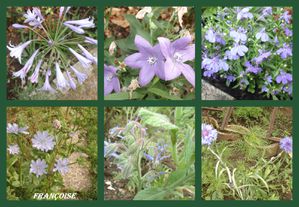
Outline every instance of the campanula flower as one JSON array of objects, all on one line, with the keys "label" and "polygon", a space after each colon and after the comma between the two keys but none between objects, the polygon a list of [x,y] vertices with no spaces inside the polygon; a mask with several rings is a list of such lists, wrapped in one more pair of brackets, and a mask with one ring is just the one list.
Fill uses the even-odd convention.
[{"label": "campanula flower", "polygon": [[104,94],[105,96],[109,94],[114,90],[115,92],[119,92],[120,90],[120,83],[116,73],[117,71],[116,67],[104,65]]},{"label": "campanula flower", "polygon": [[40,159],[35,160],[37,161],[32,160],[30,166],[30,173],[35,174],[37,178],[38,177],[41,176],[45,174],[47,174],[46,170],[48,166],[43,158],[42,160]]},{"label": "campanula flower", "polygon": [[68,87],[69,85],[69,84],[66,79],[61,70],[58,63],[56,61],[55,65],[56,75],[56,85],[59,90],[62,90]]},{"label": "campanula flower", "polygon": [[6,47],[10,50],[10,57],[14,57],[18,59],[20,64],[21,62],[21,57],[24,50],[32,41],[30,40],[22,44],[20,44],[17,46],[15,46],[10,43],[9,42],[9,46]]},{"label": "campanula flower", "polygon": [[292,153],[292,147],[293,149],[292,142],[292,137],[285,137],[281,139],[280,142],[280,148],[287,153]]},{"label": "campanula flower", "polygon": [[126,57],[124,61],[126,65],[134,69],[140,69],[139,76],[139,82],[141,86],[145,86],[146,85],[153,79],[156,74],[160,79],[165,80],[164,62],[164,58],[161,52],[160,45],[158,44],[154,46],[151,46],[149,42],[142,37],[136,34],[135,39],[135,45],[139,51],[139,52],[133,54]]},{"label": "campanula flower", "polygon": [[47,151],[53,150],[56,143],[55,142],[55,138],[46,131],[38,131],[34,136],[32,140],[32,144],[33,148],[35,148],[44,152],[49,152]]},{"label": "campanula flower", "polygon": [[77,70],[72,66],[70,66],[70,67],[75,74],[79,83],[80,84],[81,84],[86,80],[88,76],[85,74],[81,72],[80,72]]},{"label": "campanula flower", "polygon": [[13,76],[15,77],[19,77],[23,80],[25,79],[26,75],[29,71],[31,68],[33,64],[34,59],[38,53],[39,51],[40,50],[36,50],[29,59],[23,67],[23,68],[16,72],[13,72]]},{"label": "campanula flower", "polygon": [[195,74],[194,69],[189,65],[184,63],[187,61],[192,61],[195,57],[195,46],[196,45],[192,44],[192,40],[191,36],[187,36],[179,39],[171,43],[170,40],[166,38],[160,37],[158,39],[160,45],[161,51],[166,60],[164,67],[165,79],[166,80],[172,80],[183,74],[190,84],[192,84],[194,88],[195,86]]},{"label": "campanula flower", "polygon": [[79,54],[71,48],[68,48],[71,52],[78,60],[84,68],[89,68],[92,63],[92,61]]},{"label": "campanula flower", "polygon": [[269,41],[269,37],[267,33],[265,32],[265,28],[263,28],[258,32],[257,33],[255,37],[259,40],[260,38],[262,42],[266,42]]},{"label": "campanula flower", "polygon": [[212,125],[203,123],[201,126],[201,141],[202,145],[206,145],[210,146],[215,140],[216,142],[217,136],[218,138],[218,133],[217,131]]}]

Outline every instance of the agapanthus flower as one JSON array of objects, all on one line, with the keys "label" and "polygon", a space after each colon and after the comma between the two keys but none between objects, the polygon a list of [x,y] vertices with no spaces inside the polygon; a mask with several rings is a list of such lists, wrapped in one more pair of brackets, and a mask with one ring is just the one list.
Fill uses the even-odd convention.
[{"label": "agapanthus flower", "polygon": [[98,41],[97,43],[97,40],[89,37],[85,37],[85,42],[91,44],[97,45]]},{"label": "agapanthus flower", "polygon": [[61,159],[63,158],[59,158],[54,165],[54,169],[53,170],[54,172],[58,171],[59,173],[63,175],[67,173],[68,173],[69,169],[68,164],[69,166],[69,160],[67,158]]},{"label": "agapanthus flower", "polygon": [[234,56],[238,55],[240,56],[244,56],[245,54],[248,50],[248,48],[244,45],[236,43],[232,49],[230,50],[232,55]]},{"label": "agapanthus flower", "polygon": [[63,6],[64,7],[60,7],[59,12],[59,18],[61,18],[63,14],[64,10],[65,10],[64,16],[65,15],[66,15],[70,9],[71,7],[70,6],[66,8]]},{"label": "agapanthus flower", "polygon": [[68,82],[70,87],[74,90],[76,89],[76,84],[69,71],[66,71],[66,72],[69,82]]},{"label": "agapanthus flower", "polygon": [[237,41],[237,43],[241,41],[245,42],[247,39],[246,30],[244,28],[240,27],[237,31],[235,30],[231,30],[229,34],[231,35],[229,36],[233,38],[236,43]]},{"label": "agapanthus flower", "polygon": [[34,174],[38,177],[43,175],[46,174],[47,174],[46,169],[48,166],[43,158],[42,160],[40,159],[35,160],[37,161],[32,160],[30,166],[30,173]]},{"label": "agapanthus flower", "polygon": [[252,7],[246,7],[242,9],[237,13],[237,20],[247,19],[251,19],[253,18],[253,14],[249,12],[251,8]]},{"label": "agapanthus flower", "polygon": [[269,37],[265,30],[265,28],[261,28],[263,29],[259,29],[261,30],[255,34],[257,35],[255,37],[259,40],[260,38],[262,42],[266,42],[269,41]]},{"label": "agapanthus flower", "polygon": [[114,90],[115,92],[119,92],[120,90],[120,83],[116,73],[117,71],[116,67],[104,65],[104,94],[105,96],[109,94]]},{"label": "agapanthus flower", "polygon": [[287,23],[289,24],[291,22],[292,16],[288,13],[290,12],[286,11],[281,15],[280,19],[282,19]]},{"label": "agapanthus flower", "polygon": [[284,84],[284,85],[289,83],[292,82],[292,74],[288,73],[284,72],[286,71],[280,70],[280,72],[278,76],[276,77],[276,81],[277,83],[281,83]]},{"label": "agapanthus flower", "polygon": [[46,91],[51,93],[55,93],[55,89],[53,89],[49,81],[49,77],[51,76],[51,71],[49,68],[45,74],[45,81],[43,87],[38,90]]},{"label": "agapanthus flower", "polygon": [[40,27],[44,19],[42,15],[41,14],[40,10],[38,8],[34,7],[32,10],[32,12],[29,8],[27,11],[28,12],[23,15],[26,19],[25,19],[24,23],[28,23],[31,26],[35,28],[36,27]]},{"label": "agapanthus flower", "polygon": [[27,131],[29,127],[27,126],[23,127],[19,127],[18,124],[14,123],[10,124],[12,123],[8,123],[7,126],[6,131],[7,129],[7,133],[16,134],[22,133],[23,134],[29,134],[29,132]]},{"label": "agapanthus flower", "polygon": [[34,136],[34,138],[32,140],[32,146],[35,148],[44,152],[47,152],[54,149],[55,143],[56,145],[54,137],[51,135],[46,131],[38,131]]},{"label": "agapanthus flower", "polygon": [[14,145],[10,145],[9,144],[8,149],[9,154],[14,155],[16,155],[20,153],[20,149],[18,145],[16,144],[12,144]]},{"label": "agapanthus flower", "polygon": [[202,145],[206,145],[210,146],[215,140],[216,142],[217,136],[218,138],[218,133],[216,129],[214,129],[214,127],[212,125],[203,123],[201,126],[201,141]]},{"label": "agapanthus flower", "polygon": [[16,24],[12,24],[12,27],[16,29],[24,29],[28,28],[28,26],[15,23]]},{"label": "agapanthus flower", "polygon": [[72,25],[71,24],[67,24],[65,21],[63,24],[70,29],[75,32],[79,34],[84,34],[85,32],[81,27]]},{"label": "agapanthus flower", "polygon": [[65,21],[65,24],[71,25],[75,25],[81,28],[94,28],[95,26],[94,22],[94,18],[89,18],[91,17],[79,20],[75,20]]},{"label": "agapanthus flower", "polygon": [[249,73],[257,74],[261,72],[262,70],[263,69],[257,66],[253,66],[248,60],[244,65],[246,68],[246,72]]},{"label": "agapanthus flower", "polygon": [[280,148],[287,153],[292,153],[292,147],[293,149],[292,142],[292,137],[285,137],[281,139],[280,142]]},{"label": "agapanthus flower", "polygon": [[62,90],[68,87],[69,85],[59,66],[59,65],[56,61],[55,65],[56,73],[56,85],[59,90]]},{"label": "agapanthus flower", "polygon": [[18,59],[20,64],[21,62],[21,57],[24,50],[32,41],[30,40],[22,44],[16,45],[18,46],[15,46],[10,43],[8,44],[10,45],[6,47],[10,50],[10,57],[14,57]]},{"label": "agapanthus flower", "polygon": [[271,56],[271,51],[265,51],[265,52],[261,50],[259,50],[259,56],[253,59],[253,62],[254,60],[256,64],[260,64],[261,63],[265,60]]},{"label": "agapanthus flower", "polygon": [[70,67],[75,74],[79,83],[80,84],[81,84],[87,79],[87,75],[81,72],[80,72],[77,70],[72,66],[70,66]]},{"label": "agapanthus flower", "polygon": [[280,55],[282,59],[286,59],[287,57],[292,56],[292,49],[289,44],[284,43],[282,48],[278,49],[276,52],[276,54]]},{"label": "agapanthus flower", "polygon": [[160,45],[161,51],[166,60],[164,67],[165,79],[166,80],[172,80],[183,74],[184,76],[188,81],[190,83],[195,87],[195,74],[194,69],[189,65],[184,63],[187,61],[192,61],[195,57],[195,48],[194,44],[191,44],[192,40],[191,36],[186,36],[188,37],[183,37],[171,43],[169,39],[161,37],[158,38],[158,40]]},{"label": "agapanthus flower", "polygon": [[139,82],[141,86],[144,86],[148,84],[154,77],[156,74],[160,79],[164,80],[165,78],[164,65],[164,58],[162,54],[160,49],[160,45],[158,44],[154,46],[151,46],[149,42],[142,37],[136,34],[135,39],[135,45],[139,51],[139,52],[133,54],[126,57],[124,61],[126,65],[134,69],[140,69],[139,76]]},{"label": "agapanthus flower", "polygon": [[97,64],[97,58],[92,55],[89,51],[85,49],[82,45],[78,44],[78,46],[81,50],[82,51],[84,56],[88,59],[92,61],[93,63]]},{"label": "agapanthus flower", "polygon": [[227,71],[229,70],[229,66],[224,59],[221,59],[217,56],[211,59],[207,57],[204,57],[201,67],[205,70],[203,75],[206,77],[210,77],[215,73],[216,73],[221,70]]},{"label": "agapanthus flower", "polygon": [[15,77],[19,77],[23,80],[25,79],[26,75],[29,71],[31,68],[33,64],[34,59],[38,53],[39,50],[36,50],[29,59],[26,63],[23,68],[16,72],[13,72],[13,76]]},{"label": "agapanthus flower", "polygon": [[44,60],[39,60],[39,61],[35,68],[34,72],[29,79],[30,79],[31,83],[38,83],[39,73],[41,65],[43,61]]},{"label": "agapanthus flower", "polygon": [[71,48],[68,48],[71,52],[78,60],[84,68],[89,68],[92,63],[92,61],[79,54]]}]

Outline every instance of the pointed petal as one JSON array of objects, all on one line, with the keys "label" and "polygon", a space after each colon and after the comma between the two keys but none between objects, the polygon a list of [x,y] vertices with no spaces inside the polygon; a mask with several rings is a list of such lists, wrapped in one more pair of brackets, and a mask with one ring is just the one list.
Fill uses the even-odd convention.
[{"label": "pointed petal", "polygon": [[172,44],[173,47],[177,49],[175,50],[182,50],[189,45],[192,41],[192,37],[190,36],[187,36],[180,38],[174,41]]},{"label": "pointed petal", "polygon": [[162,37],[158,37],[159,45],[160,43],[160,48],[162,53],[166,59],[172,57],[172,52],[173,54],[171,47],[171,43],[169,39]]},{"label": "pointed petal", "polygon": [[154,68],[150,67],[152,66],[146,65],[140,70],[139,77],[139,82],[141,86],[144,86],[148,84],[153,78],[155,74]]},{"label": "pointed petal", "polygon": [[140,53],[135,53],[126,57],[124,61],[126,65],[132,68],[140,68],[145,64],[143,60],[144,58],[144,56]]},{"label": "pointed petal", "polygon": [[181,69],[181,71],[182,73],[188,81],[188,82],[192,84],[193,87],[195,87],[195,72],[193,68],[187,64],[182,64],[179,66]]},{"label": "pointed petal", "polygon": [[167,59],[164,66],[165,70],[165,80],[172,80],[176,78],[181,75],[181,71],[177,66],[177,64],[174,64],[174,63],[171,58]]}]

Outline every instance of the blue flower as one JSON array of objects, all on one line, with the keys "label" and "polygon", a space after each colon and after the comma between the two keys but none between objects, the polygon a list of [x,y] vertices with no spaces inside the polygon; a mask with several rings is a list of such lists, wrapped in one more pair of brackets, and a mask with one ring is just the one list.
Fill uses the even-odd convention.
[{"label": "blue flower", "polygon": [[280,70],[280,74],[276,77],[276,81],[277,83],[281,83],[285,85],[292,82],[292,74],[288,73],[284,72],[286,71]]},{"label": "blue flower", "polygon": [[34,138],[32,140],[32,146],[35,148],[44,152],[48,152],[49,150],[53,150],[54,147],[56,143],[55,142],[54,137],[47,133],[49,132],[46,131],[38,131],[34,136]]},{"label": "blue flower", "polygon": [[221,70],[227,71],[229,70],[229,66],[224,59],[221,59],[216,56],[217,57],[215,57],[211,59],[206,57],[203,59],[201,67],[205,70],[203,75],[206,77],[210,77],[215,73],[216,73]]},{"label": "blue flower", "polygon": [[217,35],[215,31],[214,30],[210,28],[211,29],[208,29],[205,35],[205,39],[211,43],[215,43],[216,41],[216,35]]},{"label": "blue flower", "polygon": [[254,62],[255,60],[256,64],[260,64],[261,63],[265,60],[271,56],[271,52],[269,51],[264,52],[261,50],[259,50],[259,56],[253,59]]},{"label": "blue flower", "polygon": [[252,73],[257,74],[261,72],[262,70],[263,69],[257,66],[253,66],[248,60],[244,65],[247,69],[246,70],[247,73]]},{"label": "blue flower", "polygon": [[286,59],[287,57],[292,56],[292,49],[289,44],[284,43],[282,48],[278,49],[276,52],[276,54],[280,55],[282,59]]},{"label": "blue flower", "polygon": [[29,134],[28,130],[27,132],[28,127],[27,126],[25,127],[19,127],[18,124],[14,123],[10,124],[12,123],[8,123],[7,126],[7,133],[18,134],[20,133],[25,134]]},{"label": "blue flower", "polygon": [[292,137],[285,137],[281,139],[280,142],[280,148],[284,151],[288,153],[291,153],[292,151]]},{"label": "blue flower", "polygon": [[46,169],[48,166],[45,161],[46,160],[44,160],[39,159],[35,161],[33,160],[31,161],[30,168],[30,173],[32,173],[36,175],[38,177],[42,175],[47,174]]},{"label": "blue flower", "polygon": [[69,170],[68,166],[69,164],[69,160],[66,158],[63,159],[61,158],[57,160],[54,166],[54,167],[53,171],[55,172],[57,171],[62,174],[66,174]]},{"label": "blue flower", "polygon": [[262,42],[266,42],[269,41],[269,37],[267,33],[265,32],[265,28],[263,28],[258,32],[257,33],[255,37],[259,40],[260,38]]},{"label": "blue flower", "polygon": [[212,125],[206,124],[203,123],[201,126],[201,137],[202,145],[206,145],[210,146],[214,141],[216,141],[218,134],[217,130],[215,129],[214,128]]},{"label": "blue flower", "polygon": [[19,154],[20,150],[19,146],[16,144],[12,144],[14,145],[9,145],[8,148],[9,154],[15,155]]},{"label": "blue flower", "polygon": [[285,21],[285,22],[289,24],[291,22],[292,16],[288,14],[290,13],[287,11],[286,11],[281,15],[280,19]]},{"label": "blue flower", "polygon": [[243,41],[241,42],[246,42],[247,38],[246,31],[244,28],[240,27],[239,28],[237,31],[233,30],[231,30],[229,34],[230,34],[230,38],[231,36],[234,40],[234,41],[238,43],[238,42]]},{"label": "blue flower", "polygon": [[291,37],[293,34],[292,30],[290,30],[290,29],[286,27],[284,30],[286,36]]},{"label": "blue flower", "polygon": [[253,17],[252,13],[249,12],[251,8],[252,7],[246,7],[242,9],[239,11],[238,10],[237,16],[237,20],[248,19],[252,19]]},{"label": "blue flower", "polygon": [[238,55],[240,56],[244,56],[245,54],[248,50],[248,48],[244,45],[238,43],[237,42],[231,50],[231,54],[234,56]]}]

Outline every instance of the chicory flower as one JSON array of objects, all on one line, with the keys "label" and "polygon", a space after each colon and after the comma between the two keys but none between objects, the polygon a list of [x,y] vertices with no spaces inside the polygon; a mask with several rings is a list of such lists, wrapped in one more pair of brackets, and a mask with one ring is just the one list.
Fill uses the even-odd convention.
[{"label": "chicory flower", "polygon": [[35,148],[44,152],[47,152],[54,149],[55,143],[56,145],[54,137],[50,135],[47,131],[38,131],[34,136],[32,140],[32,144],[33,148]]},{"label": "chicory flower", "polygon": [[8,148],[9,154],[14,155],[16,155],[20,153],[20,149],[18,145],[16,144],[12,144],[14,145],[9,145]]},{"label": "chicory flower", "polygon": [[53,172],[59,171],[58,172],[63,175],[67,173],[69,170],[69,166],[68,168],[69,162],[70,161],[66,158],[62,159],[63,158],[59,158],[56,162],[54,166]]},{"label": "chicory flower", "polygon": [[40,159],[35,160],[37,161],[32,160],[30,166],[30,173],[35,174],[37,178],[38,177],[41,176],[45,174],[47,174],[46,170],[48,166],[43,158],[42,160]]}]

